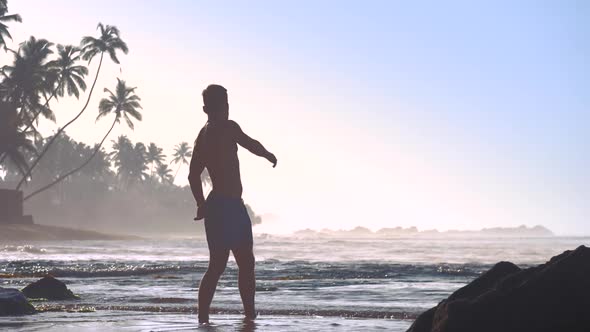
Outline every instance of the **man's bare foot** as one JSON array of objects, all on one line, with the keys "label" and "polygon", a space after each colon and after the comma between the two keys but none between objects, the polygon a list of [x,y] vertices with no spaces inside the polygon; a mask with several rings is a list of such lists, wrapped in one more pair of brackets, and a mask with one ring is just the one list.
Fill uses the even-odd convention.
[{"label": "man's bare foot", "polygon": [[251,321],[256,319],[258,315],[257,313],[245,313],[244,321]]},{"label": "man's bare foot", "polygon": [[255,320],[254,318],[244,317],[242,321],[241,327],[241,331],[244,332],[254,331],[255,330],[257,325]]}]

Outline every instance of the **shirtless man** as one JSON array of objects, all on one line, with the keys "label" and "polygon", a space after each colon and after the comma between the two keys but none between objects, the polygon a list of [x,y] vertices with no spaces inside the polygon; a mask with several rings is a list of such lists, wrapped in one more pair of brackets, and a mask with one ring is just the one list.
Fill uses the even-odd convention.
[{"label": "shirtless man", "polygon": [[[206,234],[210,255],[208,268],[201,281],[198,293],[198,323],[205,324],[209,322],[209,311],[218,281],[226,266],[231,249],[239,269],[238,284],[246,318],[254,319],[256,315],[254,302],[255,292],[255,282],[253,244],[251,222],[241,197],[242,189],[237,151],[237,143],[255,155],[266,158],[275,167],[277,163],[276,157],[264,148],[262,144],[246,135],[237,123],[228,119],[229,109],[227,90],[219,85],[209,85],[202,93],[204,105],[203,110],[208,116],[208,121],[201,130],[196,140],[190,167],[189,181],[193,195],[197,204],[197,216],[195,220],[205,219]],[[206,167],[212,182],[212,190],[205,201],[202,187],[201,174]]]}]

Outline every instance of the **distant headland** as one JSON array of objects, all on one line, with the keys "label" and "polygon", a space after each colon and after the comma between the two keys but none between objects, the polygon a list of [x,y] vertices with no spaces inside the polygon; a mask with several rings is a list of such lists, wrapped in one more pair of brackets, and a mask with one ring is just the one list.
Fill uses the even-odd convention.
[{"label": "distant headland", "polygon": [[425,230],[419,230],[414,226],[406,228],[399,227],[389,228],[382,228],[374,232],[366,227],[358,226],[350,230],[339,230],[323,229],[319,231],[310,229],[296,231],[293,235],[301,237],[314,237],[319,238],[326,237],[349,238],[384,238],[414,236],[467,236],[490,237],[502,236],[503,237],[549,237],[554,236],[554,233],[545,227],[540,225],[529,227],[522,225],[517,227],[504,227],[484,228],[480,230],[457,230],[439,231],[435,229]]}]

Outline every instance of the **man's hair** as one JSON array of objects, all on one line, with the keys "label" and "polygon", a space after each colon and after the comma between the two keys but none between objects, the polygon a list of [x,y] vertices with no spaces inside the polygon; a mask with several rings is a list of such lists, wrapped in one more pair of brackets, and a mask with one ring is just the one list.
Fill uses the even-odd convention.
[{"label": "man's hair", "polygon": [[202,93],[203,101],[205,106],[214,108],[218,106],[224,105],[228,103],[228,99],[227,90],[223,86],[215,84],[210,84]]}]

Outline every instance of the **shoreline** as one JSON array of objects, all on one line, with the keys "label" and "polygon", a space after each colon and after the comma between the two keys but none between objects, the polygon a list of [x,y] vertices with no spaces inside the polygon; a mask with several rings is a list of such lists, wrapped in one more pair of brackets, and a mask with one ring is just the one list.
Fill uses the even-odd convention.
[{"label": "shoreline", "polygon": [[[80,303],[76,304],[67,303],[59,304],[54,302],[46,304],[33,301],[35,306],[38,311],[37,314],[42,314],[50,312],[87,313],[114,312],[129,312],[179,314],[196,316],[198,311],[196,305],[192,306],[159,306],[155,305],[151,306],[139,305],[96,305]],[[414,312],[391,311],[377,310],[363,310],[355,311],[351,310],[321,309],[262,309],[258,311],[258,315],[263,316],[290,317],[328,317],[346,319],[365,319],[388,320],[405,320],[412,321],[416,319],[420,313]],[[240,316],[242,312],[242,308],[227,308],[211,307],[210,314],[215,315],[231,315]]]},{"label": "shoreline", "polygon": [[35,224],[0,224],[0,241],[59,241],[82,240],[140,240],[144,238],[132,235],[118,235],[110,234],[89,230],[70,228],[66,227]]}]

